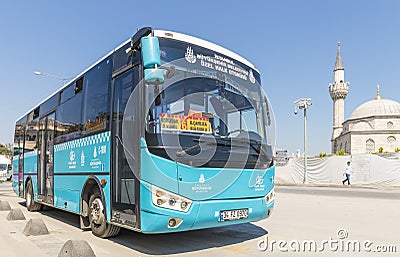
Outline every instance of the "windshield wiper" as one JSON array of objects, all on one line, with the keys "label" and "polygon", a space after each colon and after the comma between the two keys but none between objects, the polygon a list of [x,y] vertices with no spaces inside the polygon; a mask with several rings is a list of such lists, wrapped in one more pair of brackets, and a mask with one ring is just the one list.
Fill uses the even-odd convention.
[{"label": "windshield wiper", "polygon": [[227,143],[228,142],[222,142],[217,140],[215,141],[202,140],[198,139],[193,139],[194,142],[198,142],[199,143],[195,145],[190,147],[176,152],[176,154],[178,157],[182,157],[185,153],[186,154],[191,151],[195,150],[199,148],[201,143],[203,143],[207,145],[213,145],[224,146],[228,146],[232,145]]},{"label": "windshield wiper", "polygon": [[[262,148],[262,144],[261,141],[251,140],[253,139],[241,138],[226,138],[221,137],[217,138],[214,138],[217,140],[213,141],[209,140],[193,139],[194,142],[198,142],[198,144],[192,146],[182,150],[176,152],[177,157],[181,157],[185,154],[194,150],[196,150],[200,147],[201,143],[208,145],[226,146],[243,147],[243,148],[248,146],[248,145],[258,154],[263,154],[267,156],[268,156],[267,152]],[[233,144],[233,142],[238,143],[243,143],[241,144]]]},{"label": "windshield wiper", "polygon": [[261,144],[262,145],[261,141],[258,141],[253,139],[245,138],[231,138],[230,137],[231,141],[243,143],[248,144],[259,154],[260,154],[262,148]]},{"label": "windshield wiper", "polygon": [[200,147],[200,144],[196,144],[196,145],[190,147],[176,152],[176,156],[181,157],[185,154],[187,154],[187,153]]}]

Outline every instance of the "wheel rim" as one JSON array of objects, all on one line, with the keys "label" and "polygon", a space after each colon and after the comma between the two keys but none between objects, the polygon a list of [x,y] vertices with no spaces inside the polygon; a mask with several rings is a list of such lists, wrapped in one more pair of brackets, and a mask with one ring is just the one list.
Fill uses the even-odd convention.
[{"label": "wheel rim", "polygon": [[103,211],[104,210],[102,202],[99,198],[96,198],[91,204],[90,208],[91,212],[90,213],[92,222],[98,225],[102,224],[104,220],[104,216]]}]

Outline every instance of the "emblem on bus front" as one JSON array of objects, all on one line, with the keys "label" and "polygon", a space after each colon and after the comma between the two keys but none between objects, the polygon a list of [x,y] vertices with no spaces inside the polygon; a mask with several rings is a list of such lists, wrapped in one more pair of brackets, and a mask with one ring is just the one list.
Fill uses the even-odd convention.
[{"label": "emblem on bus front", "polygon": [[199,183],[204,183],[205,181],[205,179],[204,174],[200,174],[199,181]]},{"label": "emblem on bus front", "polygon": [[194,63],[196,62],[196,56],[194,54],[193,49],[189,46],[188,46],[185,54],[185,58],[188,62],[193,64]]},{"label": "emblem on bus front", "polygon": [[263,179],[259,174],[256,179],[256,185],[260,185],[263,184]]}]

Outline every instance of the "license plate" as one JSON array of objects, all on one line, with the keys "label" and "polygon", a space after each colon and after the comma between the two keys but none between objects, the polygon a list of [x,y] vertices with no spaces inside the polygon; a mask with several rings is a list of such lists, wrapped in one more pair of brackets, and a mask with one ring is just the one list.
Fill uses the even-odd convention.
[{"label": "license plate", "polygon": [[236,210],[230,210],[220,211],[220,221],[232,220],[247,219],[248,217],[248,209],[240,209]]}]

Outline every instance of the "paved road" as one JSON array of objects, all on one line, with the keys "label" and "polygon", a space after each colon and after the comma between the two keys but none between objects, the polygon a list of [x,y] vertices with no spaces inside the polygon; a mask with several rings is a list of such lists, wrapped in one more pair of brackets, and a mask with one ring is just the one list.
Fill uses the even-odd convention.
[{"label": "paved road", "polygon": [[400,199],[400,188],[376,189],[371,188],[353,187],[346,186],[328,187],[322,187],[290,186],[277,186],[276,191],[279,193],[304,194],[308,195],[313,194],[323,196],[348,197],[353,198],[365,198],[388,199]]},{"label": "paved road", "polygon": [[[17,197],[11,192],[9,183],[2,183],[0,187],[0,200],[8,200],[13,208],[21,208],[27,218],[42,218],[50,230],[50,235],[31,237],[26,237],[21,233],[27,221],[6,221],[7,212],[0,212],[0,256],[36,256],[57,256],[62,245],[69,239],[80,239],[87,240],[94,250],[97,256],[146,256],[150,255],[165,256],[282,256],[307,256],[311,255],[328,256],[367,256],[362,248],[360,253],[335,251],[335,244],[330,251],[328,243],[324,244],[324,240],[337,240],[345,244],[349,240],[356,240],[363,244],[366,239],[371,241],[370,249],[375,251],[377,246],[396,246],[397,253],[387,253],[388,256],[397,256],[400,251],[400,238],[398,230],[400,226],[400,190],[357,189],[353,188],[277,187],[276,207],[270,219],[255,223],[179,233],[158,235],[145,235],[126,230],[122,230],[119,236],[108,240],[100,239],[93,236],[90,231],[83,231],[79,229],[78,216],[73,214],[55,210],[33,213],[27,212],[24,206],[24,200]],[[323,245],[325,250],[315,253],[309,251],[293,252],[297,244],[301,245],[306,240],[314,240],[320,249]],[[338,229],[342,229],[341,236],[348,234],[343,240],[338,240]],[[287,245],[279,249],[278,244],[272,242],[280,240]],[[268,239],[269,248],[265,250],[265,243]],[[374,256],[385,256],[382,252]]]}]

